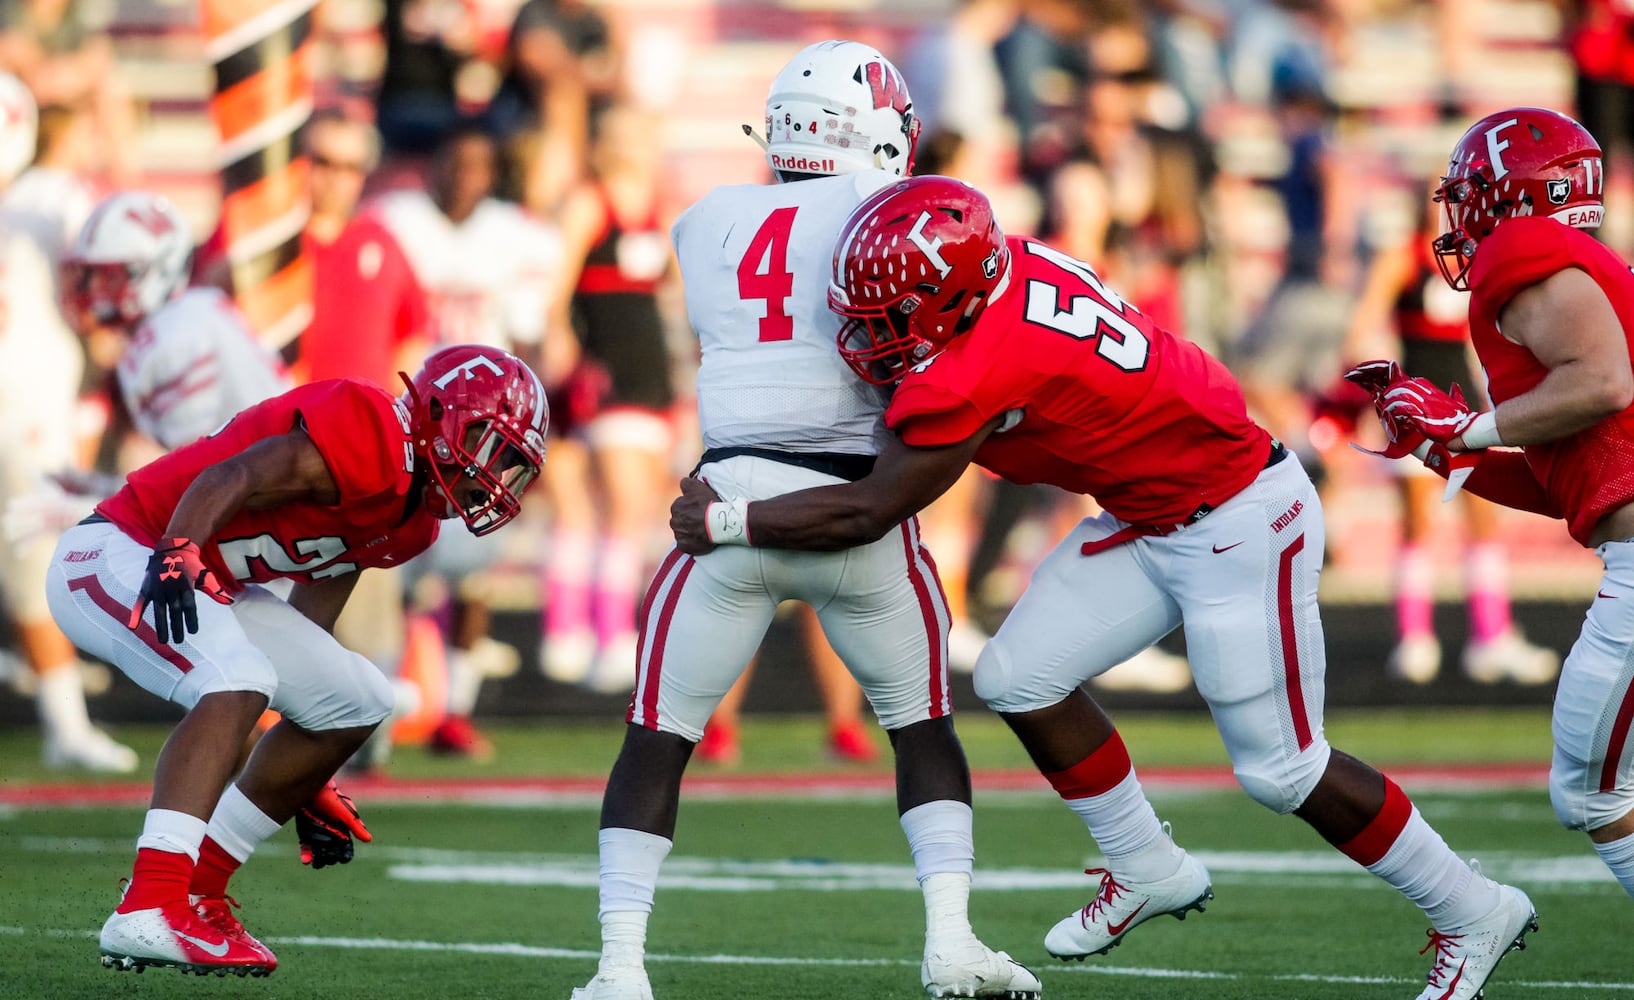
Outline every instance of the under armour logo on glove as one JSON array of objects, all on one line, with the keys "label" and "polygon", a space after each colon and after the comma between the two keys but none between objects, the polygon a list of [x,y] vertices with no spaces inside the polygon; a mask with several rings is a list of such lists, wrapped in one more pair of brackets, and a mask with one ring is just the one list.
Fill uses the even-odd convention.
[{"label": "under armour logo on glove", "polygon": [[1455,382],[1448,394],[1424,378],[1408,378],[1391,387],[1384,393],[1382,415],[1398,422],[1409,423],[1428,439],[1443,444],[1461,436],[1475,421],[1479,414],[1468,405],[1459,386]]},{"label": "under armour logo on glove", "polygon": [[198,619],[194,590],[202,591],[219,603],[232,604],[233,599],[221,585],[214,572],[203,564],[199,546],[186,537],[174,537],[161,540],[149,560],[146,574],[127,624],[133,630],[140,626],[145,608],[151,603],[154,608],[154,627],[160,643],[184,643],[186,634],[198,633]]}]

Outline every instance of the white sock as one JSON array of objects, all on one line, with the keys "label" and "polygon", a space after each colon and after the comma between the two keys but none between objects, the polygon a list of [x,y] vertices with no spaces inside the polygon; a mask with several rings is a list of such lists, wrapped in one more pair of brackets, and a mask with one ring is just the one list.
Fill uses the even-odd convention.
[{"label": "white sock", "polygon": [[277,832],[282,825],[271,819],[243,794],[236,782],[228,785],[209,820],[207,833],[224,851],[241,863],[247,860],[259,844]]},{"label": "white sock", "polygon": [[902,814],[899,819],[907,838],[916,869],[916,877],[922,882],[929,876],[941,873],[959,873],[969,876],[973,870],[973,854],[972,810],[969,804],[953,800],[937,800],[919,805]]},{"label": "white sock", "polygon": [[1103,794],[1064,800],[1069,808],[1082,818],[1108,862],[1108,866],[1121,880],[1152,881],[1168,877],[1179,869],[1186,855],[1168,836],[1145,795],[1132,769],[1117,785]]},{"label": "white sock", "polygon": [[1415,806],[1405,826],[1382,858],[1366,868],[1421,908],[1437,929],[1450,929],[1470,923],[1490,912],[1499,902],[1498,884],[1477,874],[1447,846],[1442,838],[1422,817]]},{"label": "white sock", "polygon": [[150,809],[146,814],[143,830],[136,844],[138,849],[152,849],[173,854],[187,854],[195,865],[198,861],[200,848],[208,827],[205,820],[180,811],[164,809]]},{"label": "white sock", "polygon": [[602,950],[598,968],[613,965],[644,965],[644,946],[649,913],[644,911],[618,911],[601,914]]},{"label": "white sock", "polygon": [[37,711],[48,740],[55,741],[71,741],[81,738],[91,730],[92,726],[88,717],[82,680],[77,662],[71,660],[38,674],[36,698]]},{"label": "white sock", "polygon": [[1606,843],[1594,843],[1594,849],[1628,894],[1634,898],[1634,835],[1629,835],[1618,840]]},{"label": "white sock", "polygon": [[483,677],[482,673],[470,663],[470,655],[467,651],[449,647],[446,658],[448,678],[446,708],[448,714],[458,716],[470,716],[475,706]]},{"label": "white sock", "polygon": [[599,832],[599,916],[605,924],[609,914],[629,912],[651,913],[659,869],[672,846],[671,839],[627,828],[605,828]]}]

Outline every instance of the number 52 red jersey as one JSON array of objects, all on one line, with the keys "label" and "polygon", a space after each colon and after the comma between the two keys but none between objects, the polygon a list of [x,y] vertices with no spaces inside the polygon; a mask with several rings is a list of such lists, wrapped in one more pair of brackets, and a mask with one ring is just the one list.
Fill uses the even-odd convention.
[{"label": "number 52 red jersey", "polygon": [[996,416],[1011,413],[1003,430],[990,436],[975,455],[977,463],[1013,482],[1049,484],[1092,496],[1109,512],[1130,523],[1169,525],[1185,522],[1202,504],[1217,506],[1252,482],[1264,466],[1271,448],[1269,435],[1249,418],[1240,386],[1224,365],[1194,344],[1159,327],[1109,289],[1089,266],[1039,241],[1007,238],[1013,262],[1008,285],[989,305],[973,328],[904,376],[887,411],[886,421],[909,445],[930,447],[965,440]]}]

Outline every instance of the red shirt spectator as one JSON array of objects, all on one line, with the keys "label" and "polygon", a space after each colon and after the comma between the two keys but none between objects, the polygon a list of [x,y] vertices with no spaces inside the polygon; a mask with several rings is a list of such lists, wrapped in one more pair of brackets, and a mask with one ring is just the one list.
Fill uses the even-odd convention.
[{"label": "red shirt spectator", "polygon": [[303,237],[303,249],[312,256],[314,267],[314,318],[301,338],[296,373],[302,381],[355,376],[368,378],[394,392],[398,385],[396,373],[403,364],[402,355],[426,327],[427,312],[424,295],[399,245],[378,221],[366,214],[353,218],[332,242],[323,243],[309,230]]}]

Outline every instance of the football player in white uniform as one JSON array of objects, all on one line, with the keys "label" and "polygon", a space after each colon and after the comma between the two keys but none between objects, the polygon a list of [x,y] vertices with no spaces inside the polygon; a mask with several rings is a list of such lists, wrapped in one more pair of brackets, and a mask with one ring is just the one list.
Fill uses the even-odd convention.
[{"label": "football player in white uniform", "polygon": [[[836,553],[797,553],[729,546],[697,558],[671,550],[650,586],[645,603],[635,689],[622,750],[609,778],[600,821],[602,951],[597,973],[573,1000],[651,1000],[643,949],[659,868],[672,845],[683,771],[707,719],[754,654],[781,600],[802,600],[815,608],[826,634],[866,692],[897,754],[899,812],[925,898],[927,922],[921,981],[930,996],[1037,997],[1041,986],[1031,972],[977,940],[967,917],[973,857],[970,776],[952,724],[947,665],[948,612],[935,570],[912,519],[876,543]],[[903,78],[879,52],[858,42],[828,41],[803,49],[774,80],[766,105],[767,161],[784,183],[717,187],[680,217],[672,229],[692,324],[703,347],[697,389],[704,453],[699,472],[725,495],[758,499],[866,475],[882,442],[884,397],[849,371],[835,348],[839,322],[826,306],[832,249],[849,212],[877,189],[909,173],[918,127]]]},{"label": "football player in white uniform", "polygon": [[[398,241],[428,299],[429,333],[436,347],[474,343],[506,349],[538,369],[563,249],[555,227],[492,195],[497,171],[497,152],[493,139],[479,129],[461,128],[444,139],[435,157],[428,190],[399,190],[384,195],[370,208]],[[483,678],[514,672],[519,658],[513,649],[490,638],[486,571],[501,555],[500,544],[492,537],[476,538],[464,532],[445,532],[425,557],[409,565],[408,575],[435,574],[450,582],[452,612],[447,633],[448,692],[447,715],[430,737],[432,750],[476,757],[491,755],[491,746],[469,720]]]},{"label": "football player in white uniform", "polygon": [[[52,206],[39,200],[40,191],[17,176],[35,155],[36,119],[35,102],[26,87],[12,75],[0,74],[0,187],[7,189],[0,201],[0,414],[12,436],[13,446],[0,450],[0,503],[8,509],[27,504],[46,477],[76,464],[78,445],[74,418],[83,363],[80,348],[62,319],[54,292],[54,252],[60,252],[62,237],[40,222]],[[46,573],[56,541],[56,533],[8,523],[0,544],[0,590],[17,627],[20,653],[36,677],[36,703],[44,734],[43,756],[47,765],[113,772],[131,772],[137,765],[136,754],[95,728],[88,718],[77,653],[53,621],[45,599]]]},{"label": "football player in white uniform", "polygon": [[243,409],[290,388],[280,360],[258,341],[230,298],[216,287],[186,287],[194,244],[187,223],[166,197],[143,191],[125,191],[103,199],[86,222],[64,262],[63,293],[71,316],[127,332],[129,339],[118,365],[119,387],[137,428],[168,450],[188,444],[216,429]]}]

